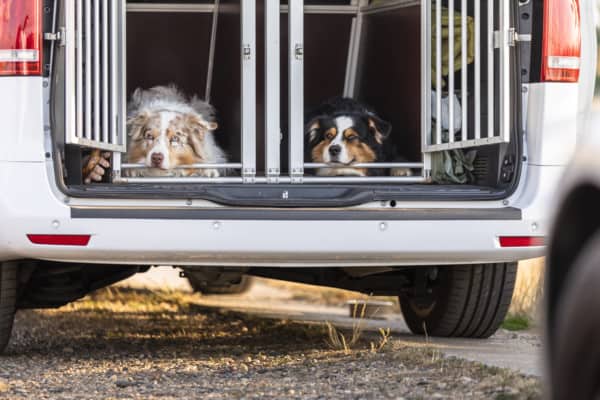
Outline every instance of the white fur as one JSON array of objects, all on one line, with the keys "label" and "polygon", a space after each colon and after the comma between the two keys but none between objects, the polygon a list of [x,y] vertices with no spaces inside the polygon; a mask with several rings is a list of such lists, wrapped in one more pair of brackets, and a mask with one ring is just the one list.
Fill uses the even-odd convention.
[{"label": "white fur", "polygon": [[351,117],[343,116],[341,116],[335,119],[338,132],[339,134],[343,134],[346,130],[350,129],[353,125],[353,121]]},{"label": "white fur", "polygon": [[[351,117],[341,116],[335,119],[335,122],[337,133],[335,137],[328,146],[324,147],[322,156],[325,163],[329,163],[332,162],[329,150],[330,146],[336,145],[340,146],[341,152],[336,161],[342,164],[349,164],[353,161],[350,157],[344,141],[344,132],[353,126],[353,121]],[[341,171],[340,169],[330,170],[328,169],[324,171],[317,171],[319,175],[326,176],[332,176],[339,175]],[[352,171],[352,168],[347,170],[343,170],[344,174],[347,172]],[[356,171],[349,175],[357,175]]]},{"label": "white fur", "polygon": [[[188,101],[184,95],[174,86],[159,86],[146,90],[138,89],[133,93],[132,98],[128,105],[128,119],[132,119],[141,114],[146,113],[153,115],[160,115],[160,135],[155,141],[152,148],[148,153],[146,158],[142,160],[130,160],[136,163],[143,163],[150,167],[152,166],[151,158],[152,154],[159,153],[163,155],[164,159],[160,168],[149,168],[125,171],[128,176],[146,176],[151,177],[174,176],[198,176],[217,177],[225,172],[220,170],[204,169],[194,170],[190,175],[190,171],[172,169],[171,161],[169,157],[169,145],[166,131],[171,121],[178,116],[184,114],[196,114],[211,125],[215,120],[215,111],[211,105],[195,97]],[[213,133],[210,129],[205,132],[203,142],[203,157],[206,163],[210,164],[227,163],[227,158],[222,149],[217,146]]]}]

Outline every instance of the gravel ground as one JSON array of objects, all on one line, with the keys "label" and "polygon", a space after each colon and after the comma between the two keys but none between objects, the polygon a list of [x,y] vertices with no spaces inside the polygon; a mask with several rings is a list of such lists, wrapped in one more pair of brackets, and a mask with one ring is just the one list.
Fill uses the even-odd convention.
[{"label": "gravel ground", "polygon": [[[365,334],[347,351],[332,348],[327,326],[301,324],[279,320],[269,320],[201,306],[196,295],[179,292],[154,292],[130,289],[108,289],[59,310],[22,312],[18,314],[13,339],[6,355],[0,357],[0,399],[181,399],[278,398],[324,399],[335,398],[362,399],[428,399],[432,398],[533,399],[542,397],[539,379],[496,368],[444,356],[437,349],[391,338],[385,343],[380,334]],[[345,337],[350,338],[352,332],[344,332]]]}]

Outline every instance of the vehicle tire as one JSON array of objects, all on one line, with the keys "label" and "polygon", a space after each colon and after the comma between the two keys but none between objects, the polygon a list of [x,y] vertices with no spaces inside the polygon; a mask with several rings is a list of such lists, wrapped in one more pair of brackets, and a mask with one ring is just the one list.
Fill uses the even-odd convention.
[{"label": "vehicle tire", "polygon": [[559,296],[555,317],[555,325],[548,327],[549,335],[549,364],[550,381],[552,388],[552,399],[600,399],[600,393],[600,329],[600,296],[597,291],[600,286],[600,234],[587,244],[574,263],[565,283],[561,293],[549,294]]},{"label": "vehicle tire", "polygon": [[496,332],[504,320],[511,302],[516,279],[517,263],[500,263],[498,264],[469,265],[450,267],[438,267],[436,277],[428,279],[428,295],[419,297],[409,294],[404,294],[400,296],[401,309],[405,320],[412,333],[446,337],[487,338]]},{"label": "vehicle tire", "polygon": [[239,283],[222,286],[219,286],[208,284],[201,282],[194,278],[193,274],[189,274],[187,277],[190,284],[195,292],[199,292],[205,295],[233,295],[242,294],[249,290],[252,284],[252,278],[248,276],[244,275],[241,279]]},{"label": "vehicle tire", "polygon": [[17,264],[13,263],[0,264],[0,353],[2,353],[8,344],[11,334],[16,308],[17,286]]}]

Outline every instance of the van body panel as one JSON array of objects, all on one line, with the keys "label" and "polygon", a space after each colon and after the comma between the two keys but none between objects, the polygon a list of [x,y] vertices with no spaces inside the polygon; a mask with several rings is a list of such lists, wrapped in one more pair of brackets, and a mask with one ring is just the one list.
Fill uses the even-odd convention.
[{"label": "van body panel", "polygon": [[[44,161],[44,156],[44,111],[42,77],[6,77],[0,79],[0,161]],[[3,190],[7,189],[4,185]]]},{"label": "van body panel", "polygon": [[528,104],[526,134],[528,149],[528,159],[531,164],[563,166],[567,164],[575,150],[577,139],[577,122],[579,85],[567,83],[533,83],[528,86]]},{"label": "van body panel", "polygon": [[[0,198],[0,260],[31,259],[116,264],[147,264],[262,266],[357,266],[459,264],[512,261],[544,255],[544,248],[507,249],[499,247],[498,236],[544,236],[548,230],[548,218],[554,206],[553,197],[565,165],[571,156],[584,125],[578,122],[585,116],[595,62],[591,37],[585,37],[581,79],[579,84],[551,83],[535,83],[527,85],[524,151],[518,187],[509,198],[497,200],[420,201],[413,199],[398,203],[397,211],[488,209],[498,210],[510,207],[521,211],[520,219],[422,219],[382,218],[392,212],[388,205],[375,202],[353,207],[387,211],[380,220],[282,220],[262,220],[258,210],[256,220],[158,219],[73,218],[73,208],[123,210],[128,208],[161,210],[186,209],[217,209],[225,206],[204,200],[190,200],[71,198],[57,186],[55,162],[44,154],[53,154],[50,130],[45,130],[45,116],[49,115],[47,83],[42,77],[0,78],[0,183],[3,189]],[[90,245],[82,248],[31,245],[25,235],[32,234],[92,234]],[[582,13],[584,36],[590,36],[591,14]],[[349,208],[331,206],[330,211],[343,211]],[[587,10],[591,2],[582,1],[582,10]]]},{"label": "van body panel", "polygon": [[[545,204],[562,168],[538,167],[529,169],[532,179],[512,206],[522,209],[522,219],[496,220],[340,220],[261,220],[259,210],[255,220],[210,220],[123,219],[99,218],[90,219],[72,218],[72,201],[60,197],[48,184],[48,163],[29,163],[1,162],[0,167],[0,184],[14,188],[0,198],[0,219],[4,222],[0,231],[0,261],[29,258],[59,261],[118,264],[148,264],[297,267],[302,266],[386,266],[479,263],[513,261],[543,255],[544,247],[513,249],[500,248],[498,236],[544,235],[546,231]],[[93,236],[88,247],[50,246],[32,245],[27,238],[26,234],[89,234]],[[503,202],[439,202],[428,204],[426,208],[504,208]],[[137,203],[141,207],[170,209],[190,207],[183,201]],[[109,206],[116,211],[127,208],[128,201],[118,201]],[[414,202],[402,207],[417,210],[424,205]],[[87,200],[87,208],[94,209],[94,202]],[[96,207],[108,205],[96,199]]]}]

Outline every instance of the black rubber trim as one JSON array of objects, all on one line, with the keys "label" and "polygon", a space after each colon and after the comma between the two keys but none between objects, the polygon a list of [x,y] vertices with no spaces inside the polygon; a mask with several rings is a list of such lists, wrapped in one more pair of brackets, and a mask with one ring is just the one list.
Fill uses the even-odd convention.
[{"label": "black rubber trim", "polygon": [[409,210],[403,209],[381,210],[318,210],[256,209],[172,209],[86,208],[72,207],[71,212],[72,219],[135,219],[158,220],[222,220],[293,221],[370,221],[378,220],[393,221],[441,221],[476,220],[522,220],[521,210],[515,208],[487,209],[427,209]]},{"label": "black rubber trim", "polygon": [[291,208],[348,207],[376,201],[489,201],[504,199],[505,191],[469,185],[324,185],[213,185],[191,184],[142,184],[114,185],[106,184],[71,186],[65,194],[75,198],[126,199],[201,199],[232,207],[264,207]]}]

